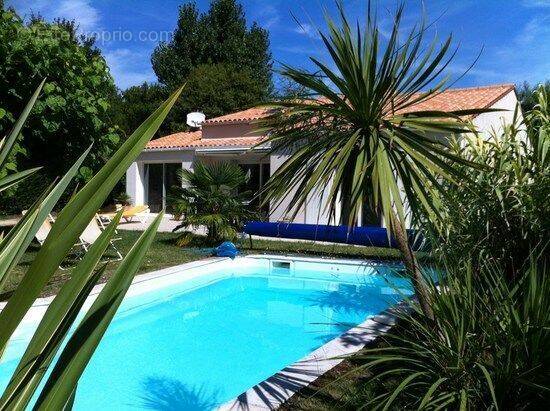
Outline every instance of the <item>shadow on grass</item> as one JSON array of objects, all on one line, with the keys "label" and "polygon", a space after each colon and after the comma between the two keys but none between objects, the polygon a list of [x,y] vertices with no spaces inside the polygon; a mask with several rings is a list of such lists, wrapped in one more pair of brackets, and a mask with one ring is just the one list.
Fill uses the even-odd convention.
[{"label": "shadow on grass", "polygon": [[145,392],[141,397],[142,402],[141,405],[143,408],[162,411],[175,410],[202,411],[214,409],[219,403],[219,391],[209,391],[204,385],[197,387],[189,387],[177,380],[168,378],[150,377],[143,382],[143,391]]}]

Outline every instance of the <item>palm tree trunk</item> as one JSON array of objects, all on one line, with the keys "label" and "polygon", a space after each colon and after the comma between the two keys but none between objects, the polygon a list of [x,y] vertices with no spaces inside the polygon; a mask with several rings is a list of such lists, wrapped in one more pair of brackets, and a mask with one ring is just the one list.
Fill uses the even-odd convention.
[{"label": "palm tree trunk", "polygon": [[421,308],[425,316],[434,321],[434,314],[429,302],[429,294],[427,286],[415,256],[410,246],[406,232],[403,228],[402,223],[397,218],[394,213],[392,216],[392,234],[402,255],[402,258],[406,269],[411,276],[415,292]]}]

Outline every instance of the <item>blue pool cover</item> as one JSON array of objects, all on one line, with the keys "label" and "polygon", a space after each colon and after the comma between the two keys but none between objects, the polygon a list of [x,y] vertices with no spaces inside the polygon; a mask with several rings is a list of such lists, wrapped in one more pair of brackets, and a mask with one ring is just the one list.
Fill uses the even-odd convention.
[{"label": "blue pool cover", "polygon": [[[367,246],[390,248],[396,248],[397,245],[393,237],[389,243],[386,228],[378,227],[354,227],[307,224],[303,224],[279,222],[260,222],[254,221],[246,224],[243,231],[247,234],[260,236],[280,238],[319,241],[356,245]],[[414,230],[407,230],[409,239],[413,249],[417,250],[421,247],[423,240]]]}]

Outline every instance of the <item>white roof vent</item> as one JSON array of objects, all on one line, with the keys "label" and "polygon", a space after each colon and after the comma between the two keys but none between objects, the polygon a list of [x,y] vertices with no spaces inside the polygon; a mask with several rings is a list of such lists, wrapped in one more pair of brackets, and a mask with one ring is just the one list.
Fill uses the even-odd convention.
[{"label": "white roof vent", "polygon": [[187,125],[194,128],[201,128],[202,125],[206,119],[206,117],[204,113],[198,112],[192,112],[188,114],[187,115]]}]

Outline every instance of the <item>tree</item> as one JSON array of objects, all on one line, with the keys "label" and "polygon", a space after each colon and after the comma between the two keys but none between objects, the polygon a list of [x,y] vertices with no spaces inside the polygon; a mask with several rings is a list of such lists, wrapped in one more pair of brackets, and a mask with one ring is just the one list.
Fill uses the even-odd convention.
[{"label": "tree", "polygon": [[31,94],[42,79],[47,78],[43,90],[44,97],[35,105],[19,142],[21,149],[16,158],[17,168],[26,168],[43,165],[40,181],[43,187],[65,171],[67,164],[73,164],[83,151],[94,143],[93,153],[87,158],[78,175],[80,181],[88,179],[109,157],[120,141],[116,128],[112,127],[109,115],[109,97],[117,91],[105,61],[91,39],[84,39],[77,35],[74,23],[62,20],[50,24],[37,17],[32,18],[27,25],[13,10],[6,10],[1,8],[0,36],[3,40],[0,44],[0,87],[1,91],[0,106],[7,112],[0,120],[0,134],[4,135],[14,124],[14,113],[20,113],[25,104],[25,97]]},{"label": "tree", "polygon": [[247,107],[266,100],[272,91],[271,66],[271,58],[268,32],[254,23],[248,29],[242,5],[233,0],[216,0],[211,3],[208,12],[200,14],[194,1],[180,6],[178,22],[171,41],[159,44],[152,54],[152,66],[160,82],[170,90],[186,82],[193,84],[186,88],[186,94],[179,105],[171,116],[172,131],[181,131],[185,124],[185,115],[191,110],[202,110],[208,115],[218,115]]},{"label": "tree", "polygon": [[129,136],[148,116],[157,107],[168,97],[166,88],[159,84],[143,82],[143,84],[130,87],[124,91],[113,96],[111,104],[111,114],[113,123],[118,125],[124,135]]},{"label": "tree", "polygon": [[[341,205],[340,223],[353,227],[363,206],[380,211],[388,228],[395,238],[423,310],[427,316],[433,318],[426,284],[407,239],[405,228],[406,206],[411,210],[413,222],[425,214],[437,220],[439,196],[442,188],[439,178],[451,178],[453,169],[446,161],[472,164],[449,152],[445,140],[433,136],[471,132],[470,125],[461,121],[461,117],[478,111],[446,112],[414,112],[414,105],[427,100],[445,89],[445,80],[439,76],[452,59],[453,53],[449,57],[450,37],[437,49],[435,41],[424,48],[425,25],[421,24],[407,35],[403,43],[399,42],[403,4],[397,10],[388,44],[380,43],[376,20],[369,9],[365,30],[358,23],[356,31],[351,28],[340,4],[340,26],[327,16],[328,34],[319,33],[332,60],[328,66],[311,57],[319,72],[314,73],[286,66],[281,74],[308,89],[310,98],[288,99],[273,102],[274,114],[265,120],[272,152],[290,152],[290,156],[263,188],[266,200],[277,203],[292,192],[288,213],[296,214],[312,194],[326,193],[328,213],[335,218],[337,205]],[[421,91],[430,85],[429,91]]]},{"label": "tree", "polygon": [[[248,210],[244,201],[251,196],[249,192],[239,192],[239,188],[245,184],[249,178],[237,164],[225,162],[208,164],[199,162],[194,165],[194,171],[183,169],[179,170],[179,176],[183,187],[174,187],[174,192],[172,196],[172,202],[176,212],[182,216],[182,222],[174,231],[184,228],[206,226],[208,244],[215,244],[225,240],[233,240],[246,221],[253,218],[254,213]],[[184,245],[189,237],[185,232],[179,242]]]},{"label": "tree", "polygon": [[170,131],[176,132],[186,129],[186,116],[189,112],[196,111],[204,112],[207,117],[215,117],[245,108],[258,101],[258,97],[263,93],[262,86],[258,83],[249,69],[245,68],[237,70],[233,64],[223,63],[203,64],[198,66],[191,71],[186,82],[186,89],[180,102],[176,105],[167,122]]}]

